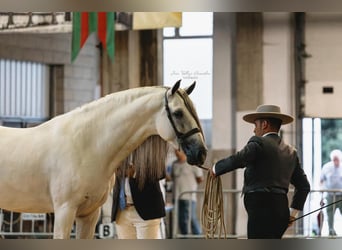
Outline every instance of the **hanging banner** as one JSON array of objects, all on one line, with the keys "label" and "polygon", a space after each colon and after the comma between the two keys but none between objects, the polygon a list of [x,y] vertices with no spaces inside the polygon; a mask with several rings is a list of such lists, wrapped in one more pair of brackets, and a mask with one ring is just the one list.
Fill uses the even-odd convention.
[{"label": "hanging banner", "polygon": [[168,27],[181,27],[182,23],[182,13],[180,12],[133,12],[133,23],[132,28],[133,30],[146,29],[156,29]]},{"label": "hanging banner", "polygon": [[114,46],[115,40],[114,38],[115,34],[114,27],[115,27],[114,23],[115,13],[113,12],[73,12],[72,21],[72,39],[71,60],[74,61],[83,46],[87,40],[89,35],[97,30],[98,37],[101,42],[103,47],[107,50],[109,56],[113,61],[114,55]]}]

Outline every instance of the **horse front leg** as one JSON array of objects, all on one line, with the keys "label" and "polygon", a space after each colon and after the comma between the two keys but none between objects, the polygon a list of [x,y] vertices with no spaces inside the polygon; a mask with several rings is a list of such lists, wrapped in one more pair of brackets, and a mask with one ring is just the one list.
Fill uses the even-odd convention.
[{"label": "horse front leg", "polygon": [[62,206],[62,207],[55,208],[54,230],[54,232],[53,239],[68,239],[70,238],[71,230],[75,220],[76,210],[75,208],[71,208],[66,206]]},{"label": "horse front leg", "polygon": [[99,207],[91,213],[85,216],[82,216],[76,217],[76,238],[79,239],[93,239],[94,237],[95,229],[100,215],[101,207]]}]

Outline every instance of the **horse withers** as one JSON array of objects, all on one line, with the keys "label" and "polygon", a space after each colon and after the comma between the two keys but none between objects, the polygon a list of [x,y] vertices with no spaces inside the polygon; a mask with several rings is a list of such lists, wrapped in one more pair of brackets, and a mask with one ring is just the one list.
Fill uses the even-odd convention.
[{"label": "horse withers", "polygon": [[54,213],[54,238],[70,238],[71,229],[76,220],[76,238],[93,238],[101,207],[114,183],[114,172],[120,162],[124,159],[148,137],[155,134],[172,144],[177,148],[181,147],[186,154],[190,165],[202,165],[206,158],[206,149],[203,133],[194,107],[188,96],[194,88],[194,84],[187,88],[181,90],[179,81],[171,88],[158,86],[136,88],[118,92],[108,95],[74,110],[54,118],[38,126],[24,129],[0,127],[0,207],[4,209],[17,212],[40,213]]}]

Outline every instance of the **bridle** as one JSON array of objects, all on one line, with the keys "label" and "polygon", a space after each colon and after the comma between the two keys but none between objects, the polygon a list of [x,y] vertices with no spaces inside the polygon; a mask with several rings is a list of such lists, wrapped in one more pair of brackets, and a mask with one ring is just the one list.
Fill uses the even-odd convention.
[{"label": "bridle", "polygon": [[[172,117],[171,112],[169,106],[167,95],[168,90],[166,90],[165,95],[165,107],[167,114],[169,120],[173,128],[177,138],[178,143],[181,145],[184,141],[187,138],[191,136],[196,133],[202,133],[202,131],[199,127],[199,124],[198,127],[194,128],[189,131],[185,133],[179,132]],[[190,112],[193,117],[195,117],[195,116],[191,111],[188,104],[182,95],[177,91],[176,93],[182,98],[185,104],[185,105]]]}]

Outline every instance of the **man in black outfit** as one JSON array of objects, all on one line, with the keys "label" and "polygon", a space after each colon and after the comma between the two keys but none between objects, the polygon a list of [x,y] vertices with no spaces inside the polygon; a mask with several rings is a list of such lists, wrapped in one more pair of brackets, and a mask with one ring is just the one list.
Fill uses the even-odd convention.
[{"label": "man in black outfit", "polygon": [[[216,162],[211,171],[213,175],[218,176],[239,168],[245,168],[243,192],[244,196],[244,205],[248,215],[247,235],[249,239],[272,239],[280,239],[299,211],[303,209],[307,197],[310,190],[310,185],[306,176],[301,166],[296,150],[291,146],[285,143],[279,135],[280,126],[290,123],[294,120],[291,116],[281,113],[279,107],[274,105],[259,105],[254,113],[248,114],[243,117],[244,120],[255,125],[254,131],[255,135],[249,139],[248,143],[242,150],[231,156]],[[296,188],[294,194],[289,211],[287,193],[290,183]]]}]

